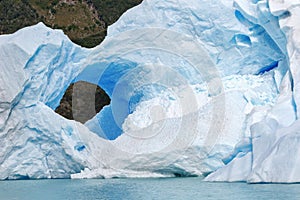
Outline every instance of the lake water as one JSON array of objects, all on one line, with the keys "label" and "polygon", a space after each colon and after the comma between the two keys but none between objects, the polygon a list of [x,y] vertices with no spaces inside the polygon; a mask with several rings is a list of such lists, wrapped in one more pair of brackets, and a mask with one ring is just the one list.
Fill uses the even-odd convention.
[{"label": "lake water", "polygon": [[276,199],[285,200],[291,199],[300,200],[300,184],[257,184],[235,183],[210,183],[204,182],[199,178],[167,178],[165,179],[114,179],[70,180],[35,180],[13,181],[0,181],[0,199],[3,200],[49,200],[61,199],[64,200],[115,199],[117,200],[122,199],[138,200],[143,199],[194,199],[198,200],[205,199],[205,200],[216,199],[247,200],[251,199],[260,200],[265,199],[272,200]]}]

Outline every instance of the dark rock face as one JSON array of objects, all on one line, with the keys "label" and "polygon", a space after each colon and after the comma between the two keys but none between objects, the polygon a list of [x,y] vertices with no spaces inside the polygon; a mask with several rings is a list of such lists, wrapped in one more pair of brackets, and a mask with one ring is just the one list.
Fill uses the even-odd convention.
[{"label": "dark rock face", "polygon": [[103,107],[110,104],[110,99],[103,89],[96,85],[82,81],[80,81],[70,85],[66,91],[61,101],[59,106],[56,108],[55,112],[59,114],[68,119],[73,119],[82,123],[84,123],[95,116]]},{"label": "dark rock face", "polygon": [[0,0],[0,34],[7,34],[12,33],[26,26],[33,25],[41,21],[48,26],[54,28],[62,29],[67,36],[75,43],[85,47],[94,47],[102,42],[106,35],[107,27],[113,23],[127,10],[137,5],[143,1],[141,0],[62,0]]}]

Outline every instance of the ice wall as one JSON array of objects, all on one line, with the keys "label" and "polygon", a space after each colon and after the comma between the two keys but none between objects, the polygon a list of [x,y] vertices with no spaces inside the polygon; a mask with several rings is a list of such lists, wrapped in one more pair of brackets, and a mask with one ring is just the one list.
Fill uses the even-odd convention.
[{"label": "ice wall", "polygon": [[[0,68],[0,137],[3,142],[3,147],[0,151],[0,179],[45,178],[146,177],[207,176],[206,180],[213,181],[286,182],[299,182],[297,155],[298,135],[296,130],[298,126],[298,82],[297,77],[298,53],[297,3],[272,1],[192,0],[145,0],[142,4],[128,11],[114,24],[108,28],[108,35],[102,44],[92,49],[85,49],[73,44],[61,31],[50,29],[41,24],[23,29],[11,35],[0,36]],[[111,104],[106,107],[85,125],[65,119],[54,112],[66,88],[72,83],[81,80],[87,81],[101,86],[111,98]],[[290,157],[285,156],[294,149]]]},{"label": "ice wall", "polygon": [[[84,52],[80,47],[76,46],[64,35],[62,31],[54,31],[40,23],[32,27],[25,28],[11,35],[4,35],[0,37],[1,55],[1,60],[0,65],[1,69],[0,76],[1,85],[0,96],[0,105],[1,109],[0,116],[0,136],[1,140],[0,163],[0,179],[47,178],[61,178],[70,177],[70,173],[76,172],[83,168],[83,164],[78,160],[74,160],[72,155],[73,147],[65,146],[64,134],[72,134],[73,130],[72,126],[76,126],[74,122],[70,122],[55,114],[51,109],[58,105],[65,89],[72,80],[71,74],[76,74],[80,67],[74,68],[68,67],[68,65],[75,65],[79,66]],[[61,66],[62,61],[67,65]],[[72,143],[76,143],[76,138]]]},{"label": "ice wall", "polygon": [[244,143],[244,146],[249,146],[247,151],[241,150],[240,145],[236,147],[237,156],[226,166],[208,176],[205,180],[212,181],[233,181],[262,182],[282,182],[286,183],[295,182],[299,182],[300,175],[299,164],[299,152],[297,147],[299,144],[299,122],[298,117],[299,113],[298,104],[299,106],[298,89],[299,85],[298,74],[300,62],[299,61],[298,50],[300,46],[298,45],[299,27],[298,22],[300,19],[298,14],[300,7],[299,1],[269,1],[269,7],[271,14],[277,18],[280,25],[280,29],[285,35],[286,41],[286,46],[289,64],[288,70],[284,76],[279,88],[280,93],[275,104],[264,118],[251,126],[251,142]]}]

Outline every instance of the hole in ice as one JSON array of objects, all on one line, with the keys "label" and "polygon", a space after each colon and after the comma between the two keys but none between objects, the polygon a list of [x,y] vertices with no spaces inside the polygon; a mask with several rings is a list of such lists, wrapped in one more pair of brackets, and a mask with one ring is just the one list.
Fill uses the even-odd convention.
[{"label": "hole in ice", "polygon": [[78,143],[78,144],[74,146],[74,149],[78,151],[82,151],[86,148],[84,144],[82,143]]},{"label": "hole in ice", "polygon": [[[90,120],[86,121],[85,126],[89,128],[89,130],[95,133],[99,136],[105,139],[111,140],[115,139],[123,133],[122,129],[122,125],[124,121],[127,117],[129,113],[128,104],[128,100],[130,95],[126,89],[130,88],[129,83],[133,80],[128,80],[122,81],[127,73],[130,73],[131,70],[136,67],[136,63],[124,60],[115,60],[117,61],[101,62],[97,62],[90,65],[86,66],[84,70],[77,76],[75,80],[84,81],[95,84],[101,87],[107,93],[111,100],[105,102],[107,102],[101,111],[97,113],[97,115]],[[119,82],[125,83],[121,85],[123,89],[115,93],[116,85],[120,85]],[[74,104],[73,107],[74,110]]]},{"label": "hole in ice", "polygon": [[243,46],[250,47],[252,43],[251,44],[251,40],[249,36],[242,34],[236,34],[233,38],[234,43],[240,46]]},{"label": "hole in ice", "polygon": [[283,19],[287,18],[291,16],[291,13],[288,11],[283,12],[281,15],[277,16],[281,19]]},{"label": "hole in ice", "polygon": [[278,67],[279,61],[273,61],[271,64],[261,68],[256,74],[258,75],[263,74],[266,72],[270,71],[277,67]]}]

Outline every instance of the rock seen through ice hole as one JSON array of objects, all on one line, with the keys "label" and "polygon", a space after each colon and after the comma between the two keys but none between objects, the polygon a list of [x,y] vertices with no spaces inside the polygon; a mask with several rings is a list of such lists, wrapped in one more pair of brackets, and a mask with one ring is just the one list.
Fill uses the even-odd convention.
[{"label": "rock seen through ice hole", "polygon": [[80,82],[73,83],[68,87],[61,101],[59,106],[55,110],[55,112],[68,119],[75,120],[84,123],[95,116],[103,107],[110,104],[110,98],[104,90],[97,85],[83,81],[78,81]]}]

